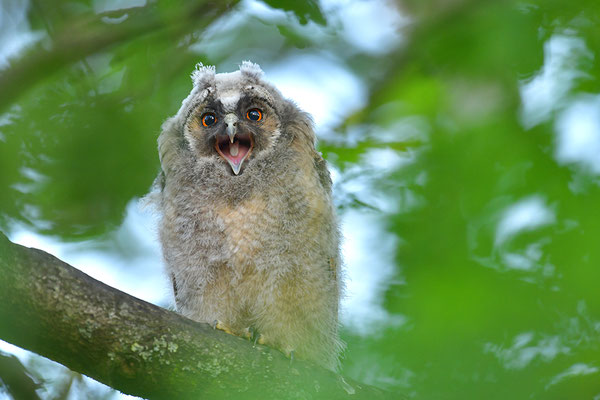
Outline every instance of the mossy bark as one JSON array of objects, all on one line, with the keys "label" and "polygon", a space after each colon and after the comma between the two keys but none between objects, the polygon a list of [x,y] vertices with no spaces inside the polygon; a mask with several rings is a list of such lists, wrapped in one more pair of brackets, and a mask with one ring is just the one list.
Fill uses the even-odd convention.
[{"label": "mossy bark", "polygon": [[198,323],[109,287],[45,252],[11,243],[4,235],[0,235],[0,338],[21,347],[49,358],[125,393],[152,399],[217,398],[331,399],[398,398],[375,388],[354,382],[325,369],[297,360],[292,363],[277,351],[216,330],[206,324]]}]

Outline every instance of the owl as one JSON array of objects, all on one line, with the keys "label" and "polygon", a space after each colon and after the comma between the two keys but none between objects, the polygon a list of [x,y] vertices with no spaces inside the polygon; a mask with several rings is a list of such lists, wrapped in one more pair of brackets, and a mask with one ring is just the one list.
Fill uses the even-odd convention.
[{"label": "owl", "polygon": [[291,356],[308,360],[333,370],[337,367],[339,352],[342,346],[338,333],[338,308],[341,290],[339,244],[339,235],[331,193],[331,180],[325,161],[315,149],[315,138],[311,118],[264,79],[260,66],[244,61],[236,72],[216,74],[214,67],[198,65],[192,74],[193,88],[176,115],[165,121],[157,143],[162,170],[157,180],[156,204],[160,213],[159,234],[167,270],[171,279],[178,312],[194,320],[213,324],[218,328],[239,336],[252,337]]}]

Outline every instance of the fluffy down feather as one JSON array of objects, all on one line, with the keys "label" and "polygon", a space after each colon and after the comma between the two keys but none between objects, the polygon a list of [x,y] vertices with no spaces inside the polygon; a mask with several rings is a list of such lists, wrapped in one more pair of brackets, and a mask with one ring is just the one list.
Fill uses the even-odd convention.
[{"label": "fluffy down feather", "polygon": [[[245,61],[237,72],[216,74],[214,67],[198,65],[192,74],[193,88],[177,113],[163,124],[158,144],[162,170],[153,199],[161,215],[159,231],[167,270],[172,280],[178,312],[194,320],[211,323],[217,320],[232,333],[243,336],[250,330],[259,332],[264,343],[331,369],[336,369],[341,344],[338,334],[338,306],[341,288],[338,228],[331,196],[331,182],[325,162],[316,150],[311,118],[266,81],[259,66]],[[240,148],[248,153],[236,175],[230,160],[237,157]]]}]

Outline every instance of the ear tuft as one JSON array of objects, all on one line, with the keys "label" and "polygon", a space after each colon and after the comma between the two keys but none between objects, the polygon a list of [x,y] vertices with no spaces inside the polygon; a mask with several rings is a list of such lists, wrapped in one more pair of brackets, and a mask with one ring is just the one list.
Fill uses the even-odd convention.
[{"label": "ear tuft", "polygon": [[215,66],[206,66],[201,63],[197,63],[194,70],[191,75],[192,80],[195,87],[200,87],[210,81],[214,79],[216,71]]},{"label": "ear tuft", "polygon": [[250,61],[243,61],[241,65],[240,66],[240,72],[243,74],[251,76],[256,79],[258,79],[262,78],[263,74],[264,74],[262,70],[259,65],[254,63]]}]

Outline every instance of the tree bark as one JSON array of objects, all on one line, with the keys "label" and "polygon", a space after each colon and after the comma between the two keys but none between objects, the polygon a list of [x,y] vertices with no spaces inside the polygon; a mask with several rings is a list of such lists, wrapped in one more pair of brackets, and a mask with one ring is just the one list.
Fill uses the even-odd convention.
[{"label": "tree bark", "polygon": [[121,292],[94,279],[45,252],[13,244],[0,232],[0,338],[18,346],[49,358],[125,393],[152,399],[222,398],[325,399],[370,399],[398,398],[376,388],[360,384],[314,365],[298,360],[291,361],[277,351],[216,330],[207,324],[199,323]]}]

